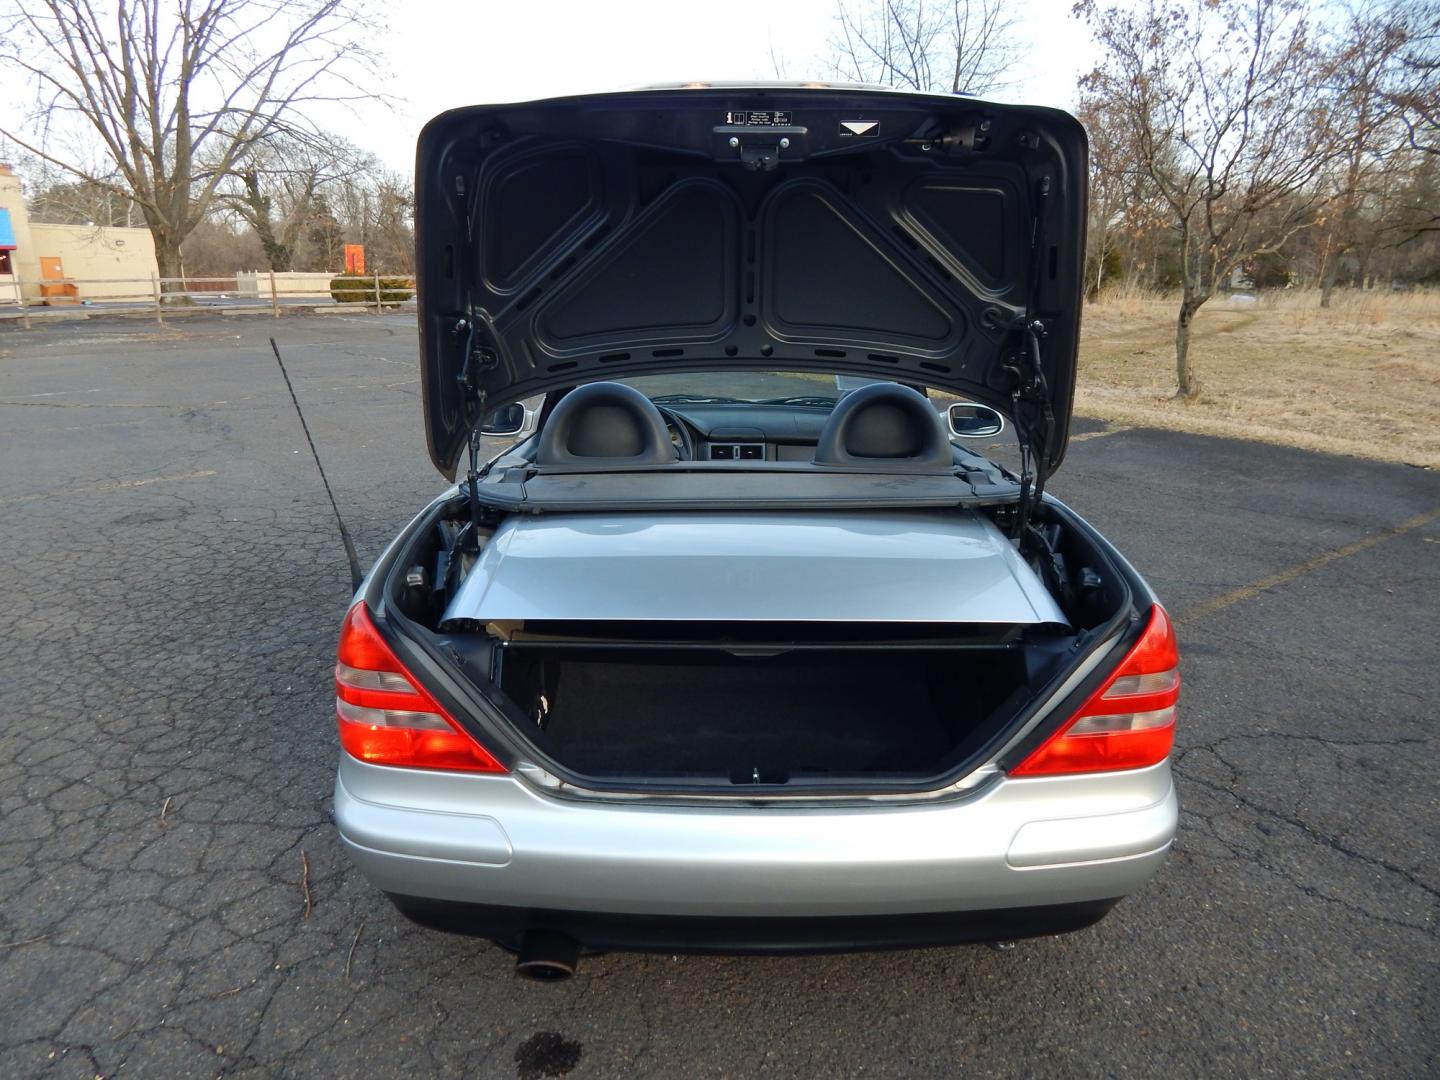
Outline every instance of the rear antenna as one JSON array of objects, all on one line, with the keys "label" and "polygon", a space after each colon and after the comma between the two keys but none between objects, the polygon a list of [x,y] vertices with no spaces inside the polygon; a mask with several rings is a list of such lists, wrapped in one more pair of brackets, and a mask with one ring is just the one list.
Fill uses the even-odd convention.
[{"label": "rear antenna", "polygon": [[351,574],[352,592],[357,590],[364,578],[353,541],[343,520],[304,416],[275,339],[271,336],[270,343],[296,411],[336,519]]}]

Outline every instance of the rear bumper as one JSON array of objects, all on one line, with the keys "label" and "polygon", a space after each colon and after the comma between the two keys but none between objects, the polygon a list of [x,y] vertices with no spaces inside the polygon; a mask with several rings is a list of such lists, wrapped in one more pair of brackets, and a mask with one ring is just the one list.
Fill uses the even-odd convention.
[{"label": "rear bumper", "polygon": [[516,948],[526,930],[541,929],[566,934],[590,949],[661,952],[776,953],[823,953],[1003,941],[1082,930],[1100,920],[1118,901],[1108,900],[996,910],[876,916],[780,917],[722,917],[639,915],[518,908],[428,899],[391,894],[390,899],[411,920],[427,928],[488,938]]},{"label": "rear bumper", "polygon": [[[999,777],[958,799],[919,804],[687,806],[565,800],[543,794],[513,776],[446,774],[365,765],[343,754],[335,795],[336,820],[343,842],[358,867],[378,888],[400,897],[536,912],[726,920],[914,916],[924,919],[978,912],[995,919],[1018,910],[1111,902],[1140,888],[1157,871],[1174,836],[1178,811],[1168,764],[1125,773],[1018,780]],[[712,927],[733,946],[739,924]],[[1025,931],[1006,927],[1002,936],[1020,936]]]}]

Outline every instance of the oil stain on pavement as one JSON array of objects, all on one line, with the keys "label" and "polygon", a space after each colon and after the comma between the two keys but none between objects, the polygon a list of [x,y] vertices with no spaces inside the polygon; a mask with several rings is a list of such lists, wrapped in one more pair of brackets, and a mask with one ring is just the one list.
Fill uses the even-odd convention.
[{"label": "oil stain on pavement", "polygon": [[514,1056],[519,1080],[539,1080],[567,1075],[579,1064],[583,1048],[579,1042],[565,1039],[560,1033],[546,1031],[534,1034],[518,1047]]}]

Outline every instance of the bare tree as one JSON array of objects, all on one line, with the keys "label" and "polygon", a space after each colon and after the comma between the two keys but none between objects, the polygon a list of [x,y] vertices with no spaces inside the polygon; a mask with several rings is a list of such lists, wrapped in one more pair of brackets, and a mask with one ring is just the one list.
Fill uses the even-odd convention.
[{"label": "bare tree", "polygon": [[831,42],[833,66],[839,78],[927,92],[964,92],[982,94],[1005,87],[1005,74],[1017,56],[1016,20],[1003,0],[951,0],[929,4],[922,0],[837,0],[837,31]]},{"label": "bare tree", "polygon": [[1176,326],[1177,396],[1187,400],[1199,396],[1200,385],[1190,361],[1191,326],[1196,313],[1248,260],[1280,250],[1293,235],[1315,224],[1320,200],[1314,183],[1333,155],[1326,103],[1303,5],[1297,0],[1162,0],[1103,7],[1094,0],[1081,0],[1076,9],[1089,19],[1106,56],[1099,67],[1080,81],[1084,99],[1102,103],[1125,129],[1125,140],[1160,197],[1178,241],[1182,295]]},{"label": "bare tree", "polygon": [[[1395,0],[1389,25],[1392,33],[1400,42],[1381,92],[1383,103],[1391,109],[1403,128],[1406,147],[1419,161],[1440,159],[1440,0],[1411,1]],[[1399,243],[1409,243],[1425,235],[1440,232],[1440,206],[1430,200],[1426,208],[1408,216]]]},{"label": "bare tree", "polygon": [[186,239],[183,250],[186,272],[192,283],[199,279],[223,279],[232,278],[237,270],[262,266],[264,255],[257,237],[241,220],[230,215],[212,213],[194,229]]},{"label": "bare tree", "polygon": [[1390,84],[1385,91],[1386,101],[1396,109],[1405,126],[1411,148],[1430,155],[1440,155],[1440,3],[1435,0],[1420,2],[1397,0],[1394,7],[1394,26],[1403,39]]},{"label": "bare tree", "polygon": [[413,224],[414,202],[413,190],[408,178],[387,173],[379,178],[376,187],[376,207],[373,244],[377,257],[377,266],[390,272],[409,275],[414,273],[414,231]]},{"label": "bare tree", "polygon": [[67,176],[63,179],[57,178],[52,170],[42,169],[27,200],[30,218],[33,222],[121,227],[133,226],[144,220],[132,200],[116,193],[113,182],[119,178],[111,177],[112,184],[101,185],[90,181],[76,180]]},{"label": "bare tree", "polygon": [[10,0],[0,15],[0,62],[31,77],[36,91],[35,109],[24,131],[0,129],[0,133],[45,162],[77,178],[134,199],[154,237],[160,275],[173,277],[180,269],[180,244],[204,217],[221,182],[254,146],[283,130],[305,130],[307,109],[319,102],[355,101],[374,97],[358,80],[367,53],[362,42],[375,39],[375,21],[349,0],[75,0]]},{"label": "bare tree", "polygon": [[1384,187],[1385,174],[1397,165],[1396,150],[1401,139],[1395,121],[1399,113],[1386,96],[1408,36],[1393,8],[1370,0],[1362,0],[1345,11],[1337,42],[1325,65],[1337,130],[1343,130],[1338,157],[1324,182],[1330,193],[1323,214],[1318,254],[1321,307],[1329,307],[1343,260],[1375,233],[1375,223],[1365,221],[1364,209]]},{"label": "bare tree", "polygon": [[325,269],[334,272],[342,266],[345,237],[343,227],[329,205],[329,201],[324,193],[318,193],[314,198],[313,208],[306,229],[308,243],[311,253],[311,269]]},{"label": "bare tree", "polygon": [[1110,136],[1117,130],[1105,123],[1101,110],[1093,103],[1079,117],[1090,133],[1089,214],[1086,235],[1086,296],[1094,299],[1106,285],[1111,265],[1118,257],[1118,244],[1129,193],[1125,165],[1129,158]]},{"label": "bare tree", "polygon": [[[298,250],[309,234],[318,200],[327,186],[376,165],[372,156],[336,136],[281,136],[253,146],[241,161],[234,164],[217,194],[217,205],[235,213],[253,229],[263,249],[269,270],[284,271],[294,270]],[[327,261],[321,268],[335,270],[339,266]]]},{"label": "bare tree", "polygon": [[1129,139],[1130,131],[1108,101],[1092,99],[1084,102],[1077,113],[1090,135],[1090,192],[1087,237],[1087,295],[1093,298],[1107,285],[1111,270],[1144,271],[1153,285],[1160,272],[1161,253],[1168,243],[1165,205]]},{"label": "bare tree", "polygon": [[337,184],[336,213],[343,227],[346,240],[364,245],[367,255],[367,267],[382,273],[408,275],[414,272],[413,188],[408,177],[382,170],[377,166]]},{"label": "bare tree", "polygon": [[1384,222],[1384,247],[1388,248],[1388,277],[1394,282],[1397,274],[1405,280],[1434,282],[1440,279],[1440,155],[1412,154],[1412,167],[1406,170],[1394,192]]}]

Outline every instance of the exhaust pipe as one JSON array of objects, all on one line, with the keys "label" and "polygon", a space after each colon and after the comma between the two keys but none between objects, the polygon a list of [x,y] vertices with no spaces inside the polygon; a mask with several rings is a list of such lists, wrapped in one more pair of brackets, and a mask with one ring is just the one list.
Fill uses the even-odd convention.
[{"label": "exhaust pipe", "polygon": [[540,981],[557,982],[570,978],[575,974],[578,964],[580,945],[575,939],[559,932],[542,929],[533,929],[525,932],[521,940],[515,970],[516,975]]}]

